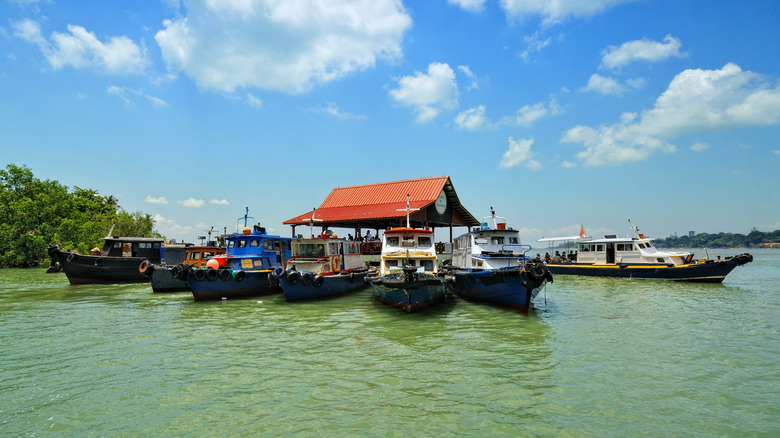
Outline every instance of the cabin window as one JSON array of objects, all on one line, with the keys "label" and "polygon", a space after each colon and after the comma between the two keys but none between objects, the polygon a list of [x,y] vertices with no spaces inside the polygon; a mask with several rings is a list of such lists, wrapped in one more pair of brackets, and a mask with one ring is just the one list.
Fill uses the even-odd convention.
[{"label": "cabin window", "polygon": [[273,240],[267,239],[268,240],[263,240],[263,249],[266,250],[274,250],[274,245]]},{"label": "cabin window", "polygon": [[338,243],[329,243],[329,250],[330,254],[339,254],[339,252]]},{"label": "cabin window", "polygon": [[419,236],[418,239],[418,245],[421,247],[430,247],[431,243],[431,238],[428,236]]},{"label": "cabin window", "polygon": [[192,259],[196,260],[200,259],[201,255],[200,253],[191,253],[190,255],[190,259]]},{"label": "cabin window", "polygon": [[488,239],[484,237],[480,236],[479,237],[475,236],[474,241],[475,245],[487,245],[488,243]]},{"label": "cabin window", "polygon": [[492,237],[491,240],[491,244],[496,245],[500,245],[504,244],[504,238],[502,237]]},{"label": "cabin window", "polygon": [[295,252],[296,256],[305,257],[323,257],[326,255],[325,248],[324,244],[305,244],[301,243],[295,245]]},{"label": "cabin window", "polygon": [[623,244],[619,243],[617,245],[617,251],[632,251],[633,249],[633,244],[631,243],[627,243]]},{"label": "cabin window", "polygon": [[589,246],[590,245],[579,245],[579,251],[582,252],[588,252],[590,251]]},{"label": "cabin window", "polygon": [[150,249],[151,247],[151,243],[146,242],[143,242],[139,243],[139,248],[144,249]]},{"label": "cabin window", "polygon": [[397,267],[398,265],[398,261],[396,260],[386,260],[385,263],[386,267]]},{"label": "cabin window", "polygon": [[414,238],[410,238],[406,239],[403,239],[401,243],[401,246],[404,247],[415,247],[415,243]]},{"label": "cabin window", "polygon": [[603,252],[604,250],[604,245],[602,244],[597,244],[596,247],[596,251],[599,252]]},{"label": "cabin window", "polygon": [[420,260],[420,264],[424,269],[426,271],[433,271],[434,265],[432,260]]},{"label": "cabin window", "polygon": [[639,248],[643,248],[644,249],[646,247],[644,243],[638,243]]},{"label": "cabin window", "polygon": [[259,247],[259,240],[253,239],[254,240],[250,240],[250,247]]},{"label": "cabin window", "polygon": [[512,244],[518,244],[519,242],[517,237],[509,237],[509,243]]},{"label": "cabin window", "polygon": [[646,245],[647,248],[652,248],[653,246],[651,242],[647,242]]},{"label": "cabin window", "polygon": [[242,248],[246,247],[247,243],[247,241],[245,240],[241,240],[237,242],[237,246],[238,248]]},{"label": "cabin window", "polygon": [[235,241],[231,240],[229,240],[228,243],[228,249],[231,249],[235,247]]},{"label": "cabin window", "polygon": [[120,242],[114,242],[113,247],[116,248],[120,248],[122,247],[122,243]]},{"label": "cabin window", "polygon": [[659,263],[663,263],[664,261],[664,259],[662,258],[657,258],[657,260]]},{"label": "cabin window", "polygon": [[352,243],[350,243],[346,245],[346,253],[349,254],[359,254],[360,252],[360,248],[358,244]]},{"label": "cabin window", "polygon": [[397,237],[389,237],[386,239],[388,247],[389,246],[396,247],[399,245],[399,238]]},{"label": "cabin window", "polygon": [[154,242],[152,247],[156,249],[161,247],[161,243],[159,242]]}]

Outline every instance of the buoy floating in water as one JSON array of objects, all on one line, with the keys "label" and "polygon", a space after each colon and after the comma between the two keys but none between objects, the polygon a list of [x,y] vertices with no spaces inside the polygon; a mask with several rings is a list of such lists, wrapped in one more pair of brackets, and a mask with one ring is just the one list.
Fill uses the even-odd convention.
[{"label": "buoy floating in water", "polygon": [[226,301],[228,299],[226,297],[222,297],[222,301]]}]

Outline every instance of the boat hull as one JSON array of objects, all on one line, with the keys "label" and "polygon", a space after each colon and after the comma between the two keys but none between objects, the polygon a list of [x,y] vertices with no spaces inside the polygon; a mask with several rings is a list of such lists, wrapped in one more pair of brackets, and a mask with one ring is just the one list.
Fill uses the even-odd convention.
[{"label": "boat hull", "polygon": [[392,275],[368,279],[374,297],[381,302],[403,310],[408,313],[414,312],[445,300],[446,284],[442,278],[430,275],[419,276],[413,279],[408,279],[403,275]]},{"label": "boat hull", "polygon": [[167,265],[153,265],[153,269],[150,278],[153,292],[158,293],[185,291],[189,291],[190,288],[186,280],[183,280],[174,276],[174,267]]},{"label": "boat hull", "polygon": [[298,273],[299,275],[290,276],[291,271],[287,271],[283,277],[275,277],[275,280],[284,292],[286,301],[290,302],[306,300],[330,298],[345,295],[368,287],[365,281],[366,272],[355,272],[347,274],[342,274],[319,276],[312,275],[311,273]]},{"label": "boat hull", "polygon": [[548,281],[548,277],[546,273],[537,279],[531,279],[521,267],[475,271],[458,271],[454,273],[451,288],[456,295],[467,300],[477,301],[526,310],[532,305],[532,301]]},{"label": "boat hull", "polygon": [[[245,275],[236,276],[232,270],[213,270],[220,273],[216,276],[208,275],[204,278],[197,274],[195,269],[189,276],[187,282],[192,292],[195,301],[202,301],[226,299],[245,298],[278,293],[282,291],[280,287],[272,285],[269,280],[270,270],[244,271]],[[230,273],[229,278],[223,272]],[[204,273],[208,270],[199,270]]]},{"label": "boat hull", "polygon": [[147,258],[141,257],[123,257],[83,255],[67,251],[55,250],[50,250],[49,254],[59,265],[72,285],[81,284],[104,284],[127,283],[141,283],[150,281],[148,277],[139,271],[139,265]]},{"label": "boat hull", "polygon": [[548,270],[555,275],[573,275],[603,277],[648,279],[676,281],[719,283],[736,267],[752,261],[752,257],[748,254],[742,254],[737,256],[719,260],[710,260],[699,263],[675,266],[661,265],[621,264],[605,265],[567,263],[548,263]]}]

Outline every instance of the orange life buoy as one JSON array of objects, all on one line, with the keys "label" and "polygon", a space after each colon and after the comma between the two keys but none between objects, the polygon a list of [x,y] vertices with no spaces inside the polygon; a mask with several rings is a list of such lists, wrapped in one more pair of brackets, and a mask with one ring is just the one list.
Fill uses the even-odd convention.
[{"label": "orange life buoy", "polygon": [[339,258],[338,256],[334,256],[331,260],[331,268],[333,273],[339,272],[340,268]]},{"label": "orange life buoy", "polygon": [[149,266],[149,264],[148,260],[145,260],[141,262],[139,266],[139,272],[143,274],[145,273]]}]

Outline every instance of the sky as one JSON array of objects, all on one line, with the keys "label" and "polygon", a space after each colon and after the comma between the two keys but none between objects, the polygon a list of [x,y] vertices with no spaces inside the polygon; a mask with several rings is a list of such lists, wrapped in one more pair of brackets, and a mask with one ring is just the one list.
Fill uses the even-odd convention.
[{"label": "sky", "polygon": [[[38,178],[114,196],[125,210],[146,212],[156,219],[156,229],[170,239],[193,241],[210,229],[232,232],[245,210],[271,232],[289,236],[292,230],[282,222],[319,206],[333,188],[444,175],[449,176],[462,204],[478,219],[489,215],[491,206],[532,245],[538,238],[577,234],[582,225],[589,235],[630,234],[629,218],[648,236],[665,237],[675,234],[780,230],[780,2],[773,0],[412,0],[184,0],[112,1],[0,0],[0,165],[28,166]],[[448,240],[448,232],[437,231],[437,240]]]}]

